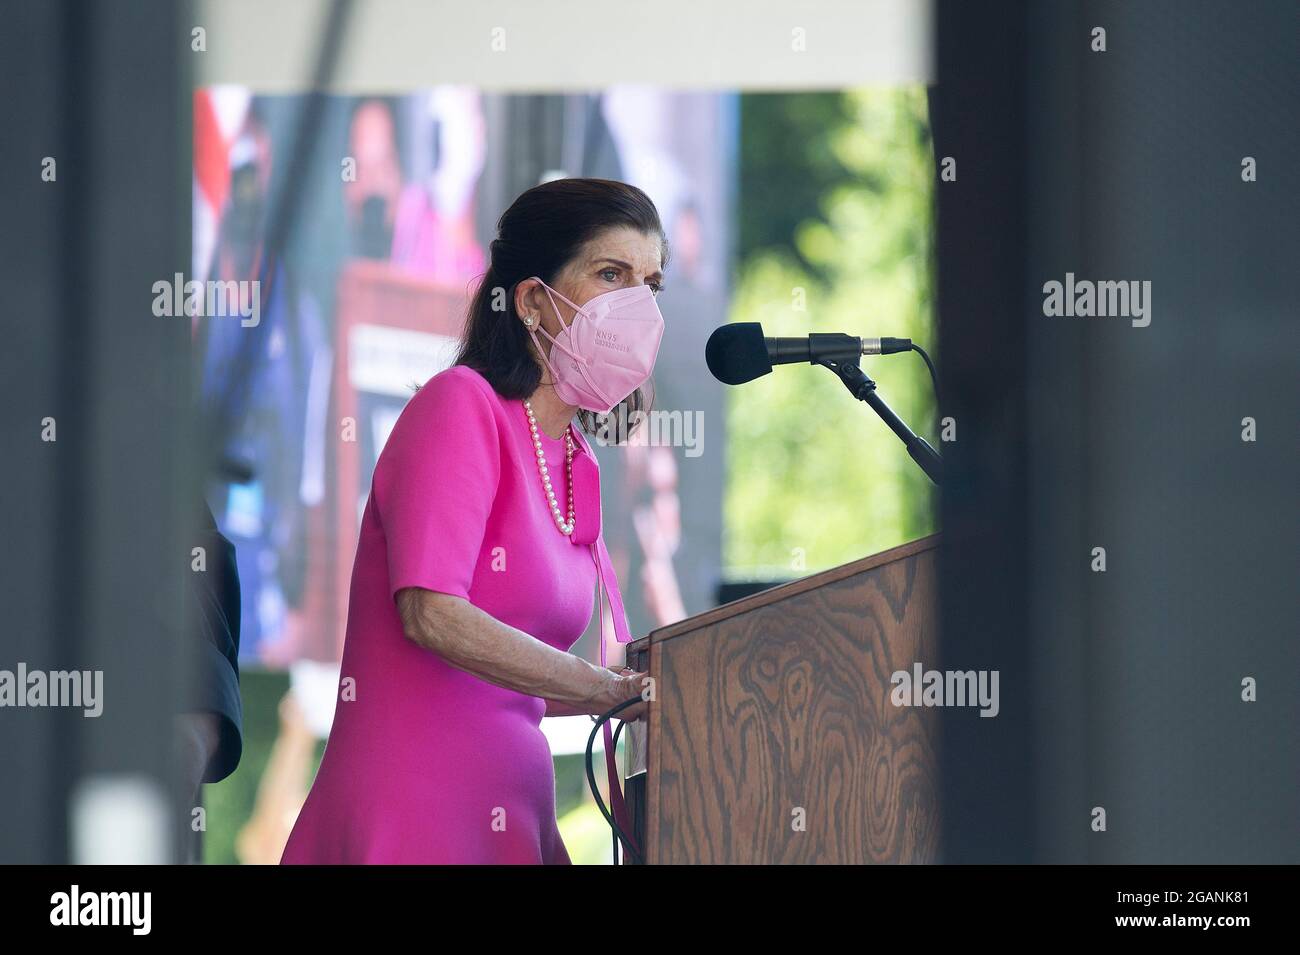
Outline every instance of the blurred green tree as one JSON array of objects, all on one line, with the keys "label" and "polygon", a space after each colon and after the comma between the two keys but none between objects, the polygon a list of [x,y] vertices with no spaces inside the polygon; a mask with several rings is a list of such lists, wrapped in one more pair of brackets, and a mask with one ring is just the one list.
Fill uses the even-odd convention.
[{"label": "blurred green tree", "polygon": [[[933,160],[924,87],[855,90],[842,93],[745,96],[742,102],[741,204],[738,275],[729,321],[760,321],[768,336],[801,336],[815,331],[913,338],[934,356],[933,277]],[[832,372],[810,366],[794,366],[728,392],[728,473],[725,500],[724,562],[731,579],[800,577],[934,532],[934,489],[901,444],[870,409],[852,399]],[[863,359],[863,367],[898,414],[936,447],[934,398],[924,362],[915,354]]]}]

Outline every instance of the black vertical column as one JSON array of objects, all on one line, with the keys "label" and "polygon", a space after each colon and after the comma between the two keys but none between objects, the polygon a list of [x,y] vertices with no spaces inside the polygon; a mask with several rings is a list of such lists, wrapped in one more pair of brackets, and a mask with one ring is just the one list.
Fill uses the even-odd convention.
[{"label": "black vertical column", "polygon": [[[1026,227],[1025,60],[1026,28],[1023,4],[940,3],[936,17],[937,81],[930,98],[936,163],[955,159],[956,181],[936,182],[938,297],[944,404],[939,416],[954,418],[957,440],[944,443],[945,481],[941,494],[942,643],[945,669],[1000,670],[1001,708],[997,718],[981,718],[971,709],[945,710],[942,728],[943,855],[947,861],[1026,861],[1033,851],[1032,834],[1024,825],[1032,810],[1030,715],[1026,691],[1028,635],[1024,609],[1026,472],[1025,331],[1023,318]],[[929,669],[940,662],[920,661]]]},{"label": "black vertical column", "polygon": [[[0,36],[5,140],[0,186],[5,214],[0,225],[0,265],[6,297],[0,393],[4,434],[4,493],[0,495],[0,578],[4,583],[0,668],[102,672],[103,713],[87,718],[79,708],[0,709],[0,861],[69,862],[92,845],[111,846],[117,832],[101,821],[78,833],[79,820],[137,820],[160,838],[134,839],[122,852],[175,857],[169,830],[175,823],[169,769],[173,705],[186,677],[184,583],[190,569],[188,536],[199,502],[190,476],[189,319],[153,315],[154,283],[189,271],[190,119],[189,42],[188,5],[160,1],[109,5],[81,2],[11,4]],[[57,440],[41,439],[50,422]]]},{"label": "black vertical column", "polygon": [[[1300,461],[1294,436],[1300,409],[1300,300],[1294,278],[1300,255],[1300,194],[1291,171],[1300,146],[1300,35],[1291,3],[1204,3],[938,4],[938,82],[931,96],[936,160],[956,159],[956,182],[937,182],[939,297],[945,414],[955,419],[957,440],[943,445],[942,668],[1000,671],[1000,713],[991,719],[957,708],[944,710],[942,752],[946,858],[951,861],[1121,862],[1295,862],[1300,843],[1295,794],[1300,772],[1300,651],[1293,635],[1300,605],[1294,583]],[[1121,315],[1058,316],[1045,306],[1045,282],[1069,283],[1136,282],[1151,298]]]}]

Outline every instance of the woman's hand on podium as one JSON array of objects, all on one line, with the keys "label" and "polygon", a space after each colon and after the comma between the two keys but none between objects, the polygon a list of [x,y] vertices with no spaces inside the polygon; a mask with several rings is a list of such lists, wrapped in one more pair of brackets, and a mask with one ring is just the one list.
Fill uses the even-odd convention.
[{"label": "woman's hand on podium", "polygon": [[[617,705],[634,697],[641,696],[648,685],[649,673],[639,672],[625,666],[612,666],[607,668],[613,676],[606,704],[602,706],[599,712],[603,713]],[[614,718],[627,722],[637,722],[647,713],[648,703],[644,698],[639,703],[617,713]]]}]

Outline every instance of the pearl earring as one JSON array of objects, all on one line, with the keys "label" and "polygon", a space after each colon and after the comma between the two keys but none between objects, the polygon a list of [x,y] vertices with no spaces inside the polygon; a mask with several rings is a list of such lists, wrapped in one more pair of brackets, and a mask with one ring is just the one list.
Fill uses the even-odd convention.
[{"label": "pearl earring", "polygon": [[532,316],[524,317],[524,324],[527,326],[531,326],[534,320]]}]

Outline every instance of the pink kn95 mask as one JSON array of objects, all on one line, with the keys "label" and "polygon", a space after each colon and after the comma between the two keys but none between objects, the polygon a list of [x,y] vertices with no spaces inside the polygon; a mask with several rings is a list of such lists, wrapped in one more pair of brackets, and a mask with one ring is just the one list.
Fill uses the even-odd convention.
[{"label": "pink kn95 mask", "polygon": [[[550,372],[556,394],[565,402],[595,413],[608,414],[621,401],[646,382],[653,371],[664,328],[664,320],[649,286],[641,285],[612,290],[595,296],[580,307],[538,279],[550,299],[562,327],[558,336],[552,336],[542,328],[530,328],[533,339]],[[575,309],[574,319],[566,327],[552,294]],[[536,338],[539,330],[554,344],[548,358]]]}]

